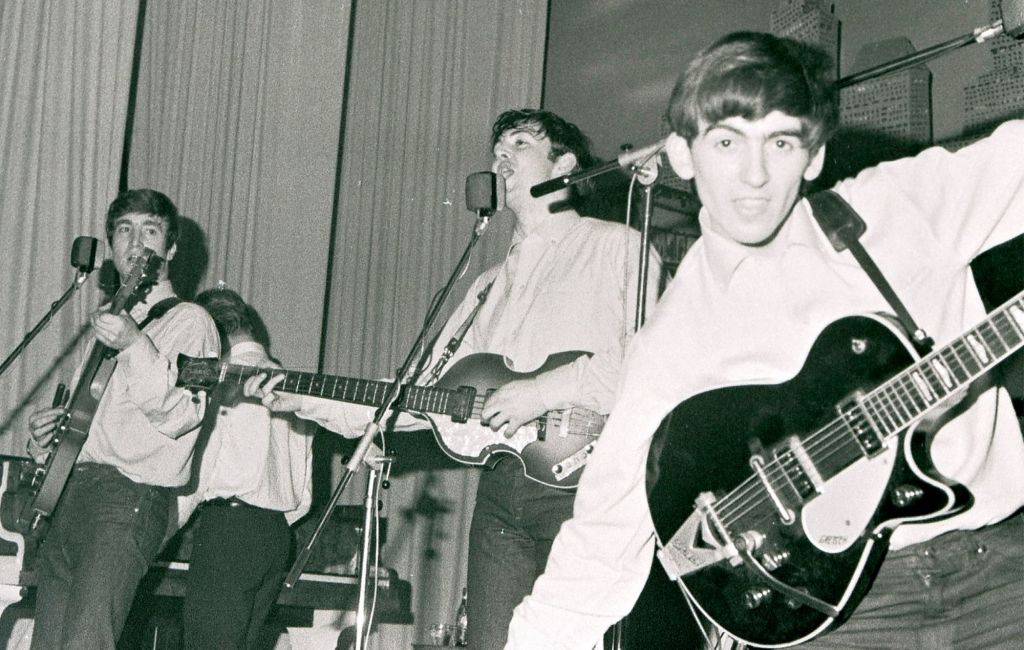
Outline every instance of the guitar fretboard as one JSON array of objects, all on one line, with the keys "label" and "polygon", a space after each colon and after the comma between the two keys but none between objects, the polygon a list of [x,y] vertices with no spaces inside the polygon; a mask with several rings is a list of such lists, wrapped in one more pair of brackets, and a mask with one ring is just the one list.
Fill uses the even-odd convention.
[{"label": "guitar fretboard", "polygon": [[[319,374],[299,371],[272,371],[276,374],[284,373],[285,377],[276,388],[284,392],[321,397],[334,400],[370,406],[380,406],[385,402],[391,382]],[[402,409],[457,417],[467,412],[466,394],[457,390],[433,387],[407,385],[402,387],[396,406]],[[240,384],[253,375],[268,372],[267,368],[224,363],[221,369],[221,382],[232,382]]]},{"label": "guitar fretboard", "polygon": [[965,334],[927,356],[876,388],[862,399],[860,406],[882,434],[887,438],[893,436],[936,406],[963,389],[1024,345],[1024,294],[1020,294],[997,310],[986,320]]}]

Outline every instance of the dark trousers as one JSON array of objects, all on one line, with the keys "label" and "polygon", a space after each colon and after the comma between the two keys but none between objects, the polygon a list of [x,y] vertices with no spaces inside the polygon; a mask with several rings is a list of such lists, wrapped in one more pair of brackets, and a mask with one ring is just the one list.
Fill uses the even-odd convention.
[{"label": "dark trousers", "polygon": [[996,650],[1021,648],[1024,637],[1024,517],[1018,514],[1003,522],[974,531],[953,531],[929,541],[892,552],[885,559],[871,589],[855,610],[851,618],[837,629],[798,647],[812,649],[862,648],[871,649],[912,648],[916,650]]},{"label": "dark trousers", "polygon": [[470,532],[467,597],[468,641],[472,650],[499,650],[503,648],[514,608],[529,594],[537,577],[543,572],[554,539],[562,523],[571,517],[575,491],[555,489],[541,485],[525,477],[517,459],[505,458],[494,470],[482,472]]},{"label": "dark trousers", "polygon": [[114,648],[122,630],[138,584],[158,552],[168,521],[171,497],[168,489],[136,483],[109,466],[84,462],[75,467],[40,549],[36,564],[37,590],[32,650],[97,648]]},{"label": "dark trousers", "polygon": [[202,505],[195,527],[185,597],[182,608],[185,645],[190,649],[231,650],[255,647],[262,627],[277,597],[283,581],[291,547],[292,535],[283,513],[242,504],[214,501]]}]

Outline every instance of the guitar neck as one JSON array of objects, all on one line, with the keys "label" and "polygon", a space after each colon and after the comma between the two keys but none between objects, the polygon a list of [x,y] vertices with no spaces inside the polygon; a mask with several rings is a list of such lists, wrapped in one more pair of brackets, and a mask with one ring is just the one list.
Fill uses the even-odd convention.
[{"label": "guitar neck", "polygon": [[[283,373],[286,377],[276,386],[276,390],[296,394],[313,396],[343,402],[378,407],[383,405],[392,382],[380,381],[286,370],[273,372],[277,374]],[[411,385],[407,385],[402,388],[397,404],[399,409],[454,416],[463,413],[465,403],[462,394],[455,390]],[[222,364],[220,381],[240,384],[253,375],[269,372],[267,368],[226,363]]]},{"label": "guitar neck", "polygon": [[928,355],[893,378],[879,386],[866,397],[863,405],[871,414],[887,436],[894,435],[947,399],[969,386],[986,372],[1024,346],[1024,293],[1021,293],[995,311],[983,322],[955,340]]}]

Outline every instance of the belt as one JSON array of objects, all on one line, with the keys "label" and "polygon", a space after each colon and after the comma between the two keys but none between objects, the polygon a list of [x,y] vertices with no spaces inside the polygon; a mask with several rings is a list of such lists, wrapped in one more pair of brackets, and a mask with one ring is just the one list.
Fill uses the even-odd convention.
[{"label": "belt", "polygon": [[208,507],[228,507],[235,508],[240,507],[258,509],[262,510],[263,508],[247,503],[236,497],[220,497],[204,501],[202,505]]}]

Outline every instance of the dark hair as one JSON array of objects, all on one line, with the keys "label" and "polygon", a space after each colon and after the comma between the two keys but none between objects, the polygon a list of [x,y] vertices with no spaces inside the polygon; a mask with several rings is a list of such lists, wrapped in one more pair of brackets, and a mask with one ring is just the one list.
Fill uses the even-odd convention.
[{"label": "dark hair", "polygon": [[127,214],[141,214],[152,215],[162,218],[166,224],[166,245],[168,249],[177,242],[179,227],[179,215],[177,207],[166,195],[158,191],[150,189],[134,189],[120,193],[112,202],[107,211],[105,222],[105,226],[108,244],[112,244],[112,237],[116,220]]},{"label": "dark hair", "polygon": [[228,339],[231,334],[238,332],[247,333],[267,348],[269,343],[264,324],[257,312],[243,300],[239,294],[231,289],[214,288],[203,291],[195,297],[194,302],[202,307],[210,314],[221,336],[222,349],[227,350],[230,346]]},{"label": "dark hair", "polygon": [[821,50],[793,40],[755,32],[735,32],[724,37],[700,53],[687,67],[674,87],[666,116],[674,131],[690,142],[700,133],[701,125],[709,126],[733,116],[757,121],[775,110],[800,119],[803,125],[801,140],[810,151],[815,151],[826,143],[836,129],[838,113],[832,63],[828,55]]},{"label": "dark hair", "polygon": [[512,129],[522,129],[547,138],[551,143],[550,159],[555,160],[566,153],[574,153],[578,165],[573,171],[593,166],[595,161],[589,140],[576,125],[549,111],[525,108],[505,111],[497,117],[492,127],[491,146],[496,145],[503,134]]}]

